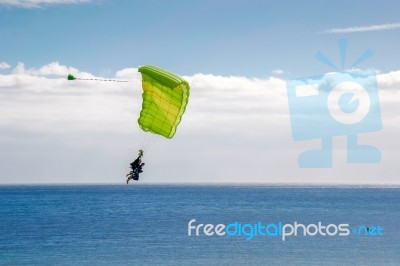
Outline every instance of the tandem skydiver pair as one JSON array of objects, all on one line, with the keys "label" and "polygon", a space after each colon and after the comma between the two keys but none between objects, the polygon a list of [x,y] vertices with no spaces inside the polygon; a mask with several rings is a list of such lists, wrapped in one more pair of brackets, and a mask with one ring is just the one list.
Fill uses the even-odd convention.
[{"label": "tandem skydiver pair", "polygon": [[[184,113],[189,100],[190,88],[188,82],[181,77],[175,74],[155,66],[146,65],[138,68],[138,72],[140,72],[142,77],[142,109],[139,117],[137,121],[140,129],[145,132],[160,135],[168,139],[173,138]],[[134,162],[130,164],[132,170],[126,175],[128,184],[131,179],[135,180],[139,180],[139,174],[143,172],[142,168],[144,165],[141,160],[143,155],[143,150],[139,150],[139,155]],[[131,81],[95,78],[82,78],[69,74],[67,78],[69,80],[119,82],[128,83]],[[145,143],[140,143],[140,147],[149,146]],[[141,137],[140,142],[143,142]]]},{"label": "tandem skydiver pair", "polygon": [[145,164],[145,163],[141,161],[141,159],[143,155],[143,151],[141,150],[139,150],[139,152],[138,156],[130,165],[132,170],[126,175],[127,178],[126,183],[128,184],[131,179],[138,181],[139,179],[139,174],[143,172],[143,169],[142,169]]}]

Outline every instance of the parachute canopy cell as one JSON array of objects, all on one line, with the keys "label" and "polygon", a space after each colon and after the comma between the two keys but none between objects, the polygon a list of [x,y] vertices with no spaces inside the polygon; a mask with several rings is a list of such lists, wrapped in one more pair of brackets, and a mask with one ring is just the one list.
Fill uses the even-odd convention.
[{"label": "parachute canopy cell", "polygon": [[138,122],[142,130],[163,136],[167,138],[171,138],[173,137],[185,111],[186,107],[188,103],[190,87],[187,81],[176,75],[155,66],[143,66],[138,69],[142,76],[143,99],[142,108]]}]

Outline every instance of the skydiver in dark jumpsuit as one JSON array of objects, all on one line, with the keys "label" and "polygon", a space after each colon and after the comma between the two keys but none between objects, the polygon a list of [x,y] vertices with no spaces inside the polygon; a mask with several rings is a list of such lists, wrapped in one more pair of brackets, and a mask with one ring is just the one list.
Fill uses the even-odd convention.
[{"label": "skydiver in dark jumpsuit", "polygon": [[139,174],[143,172],[142,168],[145,164],[146,163],[142,163],[141,158],[143,155],[143,151],[141,150],[139,150],[139,155],[130,165],[132,170],[126,175],[127,179],[126,181],[128,185],[130,179],[137,180],[139,180]]}]

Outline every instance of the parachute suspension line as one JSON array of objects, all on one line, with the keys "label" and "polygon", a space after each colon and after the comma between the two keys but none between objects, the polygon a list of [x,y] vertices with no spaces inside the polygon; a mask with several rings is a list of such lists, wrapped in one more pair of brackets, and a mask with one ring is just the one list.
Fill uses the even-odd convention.
[{"label": "parachute suspension line", "polygon": [[[136,97],[138,110],[137,111],[137,115],[138,113],[140,117],[140,115],[142,107],[143,98],[142,81],[142,77],[140,71],[136,72],[136,76],[137,90],[136,95],[138,96]],[[143,131],[137,122],[138,126],[138,131],[139,137],[140,149],[144,151],[144,153],[149,154],[147,153],[148,149],[148,145],[153,134],[148,132]]]},{"label": "parachute suspension line", "polygon": [[90,78],[91,79],[87,78],[78,78],[74,76],[71,74],[69,74],[67,78],[69,80],[75,80],[92,81],[100,81],[109,82],[113,82],[128,83],[128,81],[122,80],[106,79]]},{"label": "parachute suspension line", "polygon": [[[134,96],[136,99],[136,103],[135,114],[139,114],[138,116],[140,115],[140,111],[142,107],[142,92],[141,75],[137,70],[135,74],[134,89]],[[136,117],[135,120],[137,127],[136,126],[138,141],[139,139],[139,149],[144,150],[143,137],[143,132],[137,122],[138,117]]]},{"label": "parachute suspension line", "polygon": [[155,134],[148,132],[142,132],[143,135],[142,142],[143,145],[142,146],[143,151],[148,155],[151,149],[160,137]]},{"label": "parachute suspension line", "polygon": [[151,143],[154,137],[154,134],[152,133],[146,132],[142,132],[142,146],[143,150],[148,151],[149,146]]},{"label": "parachute suspension line", "polygon": [[148,153],[154,146],[154,144],[158,142],[160,138],[160,136],[153,134],[151,134],[150,141],[148,142],[147,149]]}]

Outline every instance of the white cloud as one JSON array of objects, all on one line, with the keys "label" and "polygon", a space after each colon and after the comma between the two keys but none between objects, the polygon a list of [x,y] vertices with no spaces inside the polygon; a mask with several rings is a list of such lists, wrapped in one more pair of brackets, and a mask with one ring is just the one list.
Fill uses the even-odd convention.
[{"label": "white cloud", "polygon": [[0,62],[0,71],[2,69],[6,69],[10,68],[10,65],[5,62]]},{"label": "white cloud", "polygon": [[94,0],[0,0],[0,5],[11,6],[19,7],[24,8],[35,8],[47,5],[68,4],[80,4],[94,2]]},{"label": "white cloud", "polygon": [[138,81],[136,80],[140,79],[140,73],[139,73],[137,68],[127,68],[116,72],[115,78],[117,79],[131,81]]},{"label": "white cloud", "polygon": [[271,73],[275,75],[281,75],[285,72],[283,70],[279,69],[275,69],[274,71],[273,69]]},{"label": "white cloud", "polygon": [[57,62],[53,62],[40,68],[37,70],[31,70],[29,74],[33,75],[44,76],[49,76],[53,75],[58,76],[66,76],[70,73],[77,73],[78,71],[77,69],[70,67],[68,67],[61,65]]},{"label": "white cloud", "polygon": [[390,23],[386,24],[375,25],[363,26],[358,26],[343,28],[328,29],[323,31],[323,33],[350,33],[359,32],[376,31],[387,30],[400,29],[400,23]]},{"label": "white cloud", "polygon": [[[175,138],[171,140],[160,138],[151,144],[145,155],[146,165],[143,181],[156,182],[178,181],[183,182],[251,182],[398,183],[398,164],[396,160],[400,145],[397,139],[400,129],[400,71],[378,75],[384,131],[360,135],[360,142],[377,146],[382,150],[383,163],[374,165],[350,165],[346,163],[345,142],[334,143],[334,169],[298,169],[297,164],[298,155],[303,151],[320,145],[320,141],[293,142],[291,132],[285,80],[276,78],[260,79],[233,76],[229,77],[201,74],[185,77],[191,85],[190,101]],[[139,146],[141,135],[136,121],[141,108],[141,97],[140,78],[135,68],[119,70],[113,78],[129,80],[129,84],[108,82],[68,81],[64,75],[73,70],[77,76],[82,74],[79,70],[55,62],[42,67],[27,69],[20,62],[10,75],[0,75],[0,182],[122,182],[131,160]]]},{"label": "white cloud", "polygon": [[68,67],[63,65],[60,65],[59,62],[53,62],[51,63],[36,69],[36,68],[25,69],[25,65],[22,63],[20,61],[14,69],[12,73],[18,75],[27,75],[31,76],[50,77],[67,77],[68,74],[78,75],[81,78],[95,78],[92,74],[85,72],[81,72],[77,69],[72,67]]}]

